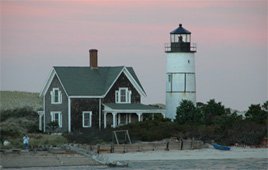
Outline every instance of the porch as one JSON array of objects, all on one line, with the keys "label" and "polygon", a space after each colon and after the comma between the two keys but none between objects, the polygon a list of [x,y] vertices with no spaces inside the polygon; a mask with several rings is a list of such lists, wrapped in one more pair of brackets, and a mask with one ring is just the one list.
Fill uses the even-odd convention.
[{"label": "porch", "polygon": [[152,114],[152,116],[157,113],[162,114],[163,117],[165,117],[165,111],[164,109],[149,105],[139,104],[141,103],[129,104],[121,104],[109,103],[107,104],[103,104],[104,108],[103,112],[104,118],[104,127],[105,129],[108,125],[114,128],[118,126],[125,125],[133,122],[137,122],[143,121],[144,115],[147,114]]}]

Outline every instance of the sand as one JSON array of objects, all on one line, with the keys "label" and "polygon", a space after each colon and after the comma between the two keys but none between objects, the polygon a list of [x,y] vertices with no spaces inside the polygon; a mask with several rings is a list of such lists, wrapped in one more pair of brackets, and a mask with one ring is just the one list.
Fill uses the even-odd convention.
[{"label": "sand", "polygon": [[5,168],[12,168],[33,167],[46,167],[67,166],[73,166],[90,165],[94,166],[100,164],[95,161],[94,160],[79,154],[71,153],[66,153],[62,154],[58,153],[51,153],[46,151],[30,152],[23,151],[20,153],[12,153],[14,152],[2,153],[0,155],[0,165]]},{"label": "sand", "polygon": [[[97,157],[106,162],[123,161],[134,161],[167,160],[196,160],[211,159],[209,160],[218,159],[251,159],[249,158],[266,159],[268,160],[268,148],[246,148],[232,147],[231,151],[222,151],[211,148],[191,150],[182,150],[160,151],[139,152],[125,153],[113,153],[101,154]],[[59,154],[42,151],[37,152],[5,153],[1,153],[0,165],[5,168],[16,168],[39,167],[48,167],[85,166],[99,166],[100,164],[93,159],[89,157],[80,154],[72,153]]]},{"label": "sand", "polygon": [[142,161],[151,160],[177,160],[198,159],[236,159],[257,158],[267,158],[268,160],[268,148],[262,148],[258,149],[252,148],[242,148],[234,147],[229,151],[222,151],[211,148],[192,150],[183,150],[161,151],[155,151],[143,152],[127,153],[117,154],[119,153],[107,154],[102,154],[104,158],[110,161],[137,161],[144,160]]}]

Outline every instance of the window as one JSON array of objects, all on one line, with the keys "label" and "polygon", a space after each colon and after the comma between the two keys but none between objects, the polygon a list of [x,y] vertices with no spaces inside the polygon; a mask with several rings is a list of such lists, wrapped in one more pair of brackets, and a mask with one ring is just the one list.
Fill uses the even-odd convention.
[{"label": "window", "polygon": [[168,82],[172,82],[172,74],[168,74]]},{"label": "window", "polygon": [[116,91],[115,94],[115,102],[118,103],[131,103],[131,92],[132,91],[128,90],[128,88],[118,88],[120,89]]},{"label": "window", "polygon": [[51,92],[51,103],[54,104],[61,104],[62,102],[62,94],[60,90],[58,89],[60,88],[53,88],[53,90]]},{"label": "window", "polygon": [[62,126],[62,113],[60,112],[51,112],[51,121],[57,122],[59,127],[61,128]]},{"label": "window", "polygon": [[82,125],[84,128],[91,127],[92,117],[92,111],[84,111],[82,114],[82,121],[83,125]]}]

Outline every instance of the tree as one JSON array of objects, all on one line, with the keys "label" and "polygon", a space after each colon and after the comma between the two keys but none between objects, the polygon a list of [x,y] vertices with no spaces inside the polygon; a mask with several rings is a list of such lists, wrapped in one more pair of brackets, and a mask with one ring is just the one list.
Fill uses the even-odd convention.
[{"label": "tree", "polygon": [[267,109],[267,102],[265,102],[262,107],[260,104],[257,104],[253,105],[255,104],[250,105],[248,110],[245,115],[246,117],[246,119],[251,120],[258,123],[265,123],[267,121],[268,117],[268,113],[266,109]]},{"label": "tree", "polygon": [[180,123],[178,124],[193,123],[200,123],[202,118],[201,114],[194,105],[191,101],[186,100],[182,100],[182,101],[179,106],[178,108],[177,106],[177,112],[175,122]]},{"label": "tree", "polygon": [[262,105],[262,109],[267,112],[268,112],[268,101],[267,101]]},{"label": "tree", "polygon": [[202,111],[204,115],[204,122],[206,125],[217,124],[221,118],[221,117],[225,115],[227,110],[225,108],[221,103],[221,102],[216,103],[214,99],[212,99],[208,101],[207,104],[202,107]]}]

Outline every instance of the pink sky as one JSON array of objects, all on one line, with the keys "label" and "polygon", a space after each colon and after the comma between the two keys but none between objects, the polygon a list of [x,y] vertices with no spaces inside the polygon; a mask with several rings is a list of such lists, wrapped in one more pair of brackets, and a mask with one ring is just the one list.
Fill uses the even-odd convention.
[{"label": "pink sky", "polygon": [[99,0],[79,1],[35,1],[23,0],[19,1],[1,1],[1,90],[14,90],[39,92],[47,78],[53,65],[82,66],[88,65],[88,49],[93,48],[99,49],[99,65],[105,66],[116,65],[133,66],[149,96],[142,101],[146,103],[165,103],[165,61],[164,44],[169,42],[169,32],[178,27],[179,23],[192,32],[192,41],[197,43],[196,64],[197,86],[197,100],[203,102],[213,98],[227,106],[235,109],[244,110],[252,103],[261,103],[268,99],[267,50],[267,0],[227,1],[207,1],[157,0],[103,1]]}]

